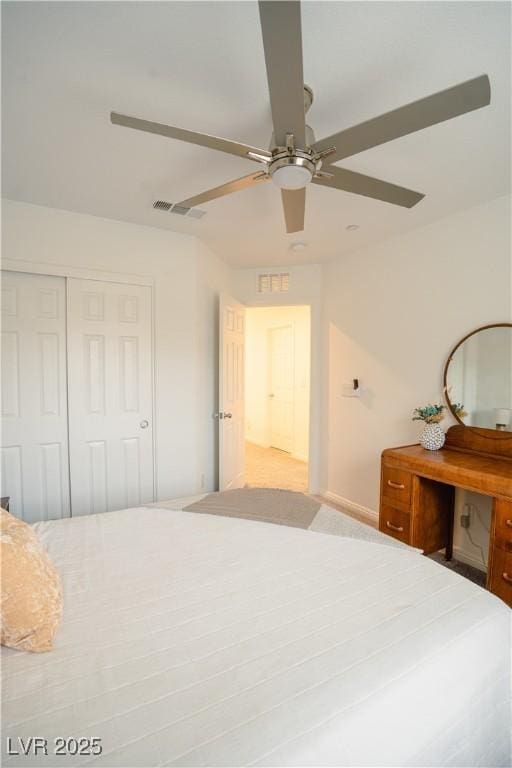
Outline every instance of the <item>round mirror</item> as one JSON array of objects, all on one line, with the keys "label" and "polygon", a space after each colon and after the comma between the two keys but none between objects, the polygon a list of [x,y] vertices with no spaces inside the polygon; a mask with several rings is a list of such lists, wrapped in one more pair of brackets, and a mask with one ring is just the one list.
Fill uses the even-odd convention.
[{"label": "round mirror", "polygon": [[482,327],[465,336],[453,350],[446,363],[444,375],[444,389],[448,407],[459,423],[469,426],[499,430],[505,432],[512,432],[512,323],[501,323]]}]

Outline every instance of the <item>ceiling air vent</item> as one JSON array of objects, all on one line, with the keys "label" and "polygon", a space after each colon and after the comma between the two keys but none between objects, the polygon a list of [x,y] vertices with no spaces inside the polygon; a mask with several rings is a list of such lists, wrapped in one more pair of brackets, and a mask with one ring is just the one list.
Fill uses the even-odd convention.
[{"label": "ceiling air vent", "polygon": [[191,208],[177,204],[162,200],[158,200],[153,203],[153,208],[159,210],[176,214],[182,216],[188,216],[196,219],[200,219],[205,215],[206,211],[196,208]]},{"label": "ceiling air vent", "polygon": [[289,273],[268,273],[258,275],[258,292],[263,293],[287,292],[289,289],[289,280],[290,276]]},{"label": "ceiling air vent", "polygon": [[160,200],[158,200],[154,202],[153,206],[155,209],[167,211],[172,207],[172,203]]}]

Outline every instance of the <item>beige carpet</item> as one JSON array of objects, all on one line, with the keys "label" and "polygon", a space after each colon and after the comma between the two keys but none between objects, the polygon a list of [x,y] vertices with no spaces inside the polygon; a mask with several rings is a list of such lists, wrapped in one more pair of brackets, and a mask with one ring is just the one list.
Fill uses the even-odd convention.
[{"label": "beige carpet", "polygon": [[245,455],[246,465],[246,483],[248,487],[278,488],[302,492],[308,492],[308,464],[291,457],[289,453],[272,448],[263,448],[247,442]]}]

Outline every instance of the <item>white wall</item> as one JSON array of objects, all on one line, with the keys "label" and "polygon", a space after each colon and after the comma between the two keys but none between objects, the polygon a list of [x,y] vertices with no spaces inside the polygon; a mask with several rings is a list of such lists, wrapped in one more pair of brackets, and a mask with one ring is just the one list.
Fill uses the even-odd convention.
[{"label": "white wall", "polygon": [[248,308],[246,313],[245,402],[246,439],[266,447],[270,446],[269,415],[269,330],[290,324],[292,330],[294,353],[293,422],[292,456],[307,462],[309,453],[310,369],[310,349],[311,345],[310,306],[291,306],[289,307],[262,307]]},{"label": "white wall", "polygon": [[[376,246],[339,258],[326,266],[324,277],[325,292],[324,331],[329,340],[325,362],[326,407],[324,413],[326,456],[323,487],[337,496],[375,512],[378,508],[380,454],[383,448],[417,442],[421,425],[410,420],[413,409],[428,402],[440,402],[442,397],[442,371],[447,356],[457,341],[471,330],[486,323],[508,321],[512,318],[511,283],[511,200],[506,197],[449,217]],[[342,397],[342,384],[358,376],[367,393],[360,399]],[[468,543],[466,534],[456,524],[455,545],[479,560],[479,552]],[[479,505],[488,522],[489,500],[479,497]],[[459,496],[458,509],[464,500]]]},{"label": "white wall", "polygon": [[22,267],[48,273],[69,274],[74,270],[87,270],[88,276],[110,274],[114,280],[120,275],[131,274],[135,283],[139,276],[154,283],[156,435],[156,464],[157,500],[192,493],[200,489],[202,474],[205,489],[214,489],[214,443],[211,408],[215,398],[215,296],[218,289],[229,283],[229,268],[195,238],[163,230],[5,200],[2,206],[2,252],[4,268],[14,269]]}]

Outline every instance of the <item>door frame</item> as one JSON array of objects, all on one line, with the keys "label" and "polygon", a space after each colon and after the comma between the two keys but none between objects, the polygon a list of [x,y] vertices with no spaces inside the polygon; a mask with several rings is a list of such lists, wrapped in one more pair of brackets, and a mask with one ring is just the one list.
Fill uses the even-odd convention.
[{"label": "door frame", "polygon": [[[156,384],[156,344],[155,321],[155,282],[153,277],[142,274],[121,273],[42,262],[24,261],[7,258],[2,259],[0,271],[25,273],[61,277],[66,278],[65,292],[67,305],[68,286],[67,282],[68,278],[76,278],[149,287],[151,299],[151,369],[152,414],[151,415],[153,427],[152,434],[153,458],[153,501],[155,500],[157,488],[157,453]],[[66,331],[66,367],[68,354],[67,347],[67,328]],[[68,420],[68,444],[69,442],[69,418]],[[66,395],[69,399],[69,390]]]},{"label": "door frame", "polygon": [[310,299],[300,300],[287,300],[287,295],[276,294],[272,300],[265,300],[252,298],[246,299],[238,299],[248,308],[309,307],[310,313],[310,326],[309,341],[310,345],[309,410],[308,470],[308,493],[313,494],[319,494],[323,486],[321,471],[321,435],[322,415],[321,404],[323,400],[323,386],[321,377],[323,354],[323,345],[321,332],[322,310],[322,305]]}]

